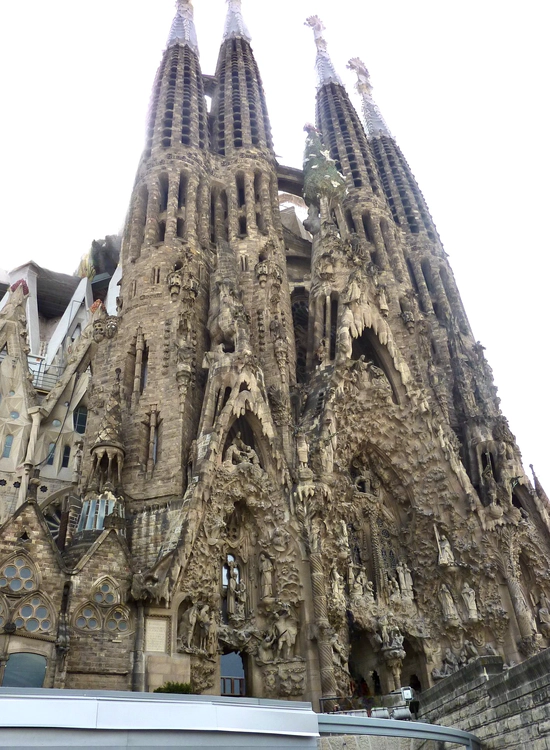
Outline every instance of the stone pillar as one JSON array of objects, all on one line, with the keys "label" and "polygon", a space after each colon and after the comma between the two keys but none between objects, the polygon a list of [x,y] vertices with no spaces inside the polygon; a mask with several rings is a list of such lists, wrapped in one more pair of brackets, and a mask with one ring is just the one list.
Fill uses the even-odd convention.
[{"label": "stone pillar", "polygon": [[418,257],[413,255],[410,259],[419,293],[420,299],[421,297],[422,306],[427,313],[433,313],[434,311],[430,293],[427,287],[421,267],[421,262]]},{"label": "stone pillar", "polygon": [[133,405],[135,405],[139,399],[141,383],[143,359],[143,355],[145,347],[145,342],[143,334],[139,329],[136,342],[136,354],[134,374],[134,380],[132,398]]},{"label": "stone pillar", "polygon": [[313,551],[310,555],[313,600],[315,620],[318,632],[317,640],[318,645],[322,696],[327,699],[337,695],[337,685],[333,667],[332,648],[328,638],[330,627],[328,618],[325,579],[321,554]]},{"label": "stone pillar", "polygon": [[145,692],[145,664],[144,645],[145,619],[143,602],[137,602],[136,626],[134,646],[134,659],[132,677],[132,691],[137,692]]},{"label": "stone pillar", "polygon": [[510,594],[511,599],[522,639],[532,639],[537,633],[535,620],[525,600],[521,585],[517,578],[511,574],[507,576],[506,581]]}]

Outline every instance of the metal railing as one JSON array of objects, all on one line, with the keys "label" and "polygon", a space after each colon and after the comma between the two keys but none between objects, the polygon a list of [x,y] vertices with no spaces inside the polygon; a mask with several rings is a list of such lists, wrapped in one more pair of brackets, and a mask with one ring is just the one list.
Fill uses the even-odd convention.
[{"label": "metal railing", "polygon": [[[32,384],[35,389],[48,392],[52,390],[65,371],[65,367],[54,365],[46,366],[46,360],[33,356],[29,356],[28,361],[29,371],[32,377]],[[5,349],[0,352],[0,363],[9,355]]]},{"label": "metal railing", "polygon": [[29,362],[29,369],[32,375],[32,384],[35,389],[48,392],[52,390],[65,371],[65,367],[51,365],[47,368],[45,360],[39,361]]},{"label": "metal railing", "polygon": [[245,678],[225,677],[221,676],[221,696],[228,696],[241,697],[245,696]]},{"label": "metal railing", "polygon": [[329,714],[318,714],[319,732],[321,736],[352,735],[362,735],[386,737],[406,738],[420,740],[430,740],[435,742],[452,743],[462,746],[468,750],[481,750],[481,742],[473,734],[457,729],[417,722],[403,721],[388,719],[378,719]]}]

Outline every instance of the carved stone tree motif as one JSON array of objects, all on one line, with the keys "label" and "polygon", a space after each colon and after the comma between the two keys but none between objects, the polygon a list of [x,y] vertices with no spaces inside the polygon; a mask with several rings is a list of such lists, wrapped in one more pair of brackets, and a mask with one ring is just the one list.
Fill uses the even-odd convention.
[{"label": "carved stone tree motif", "polygon": [[536,622],[532,609],[529,605],[523,588],[520,564],[520,553],[523,534],[514,526],[499,527],[500,545],[502,557],[504,575],[514,610],[521,638],[518,644],[519,650],[526,655],[532,655],[540,649],[540,635],[538,634]]}]

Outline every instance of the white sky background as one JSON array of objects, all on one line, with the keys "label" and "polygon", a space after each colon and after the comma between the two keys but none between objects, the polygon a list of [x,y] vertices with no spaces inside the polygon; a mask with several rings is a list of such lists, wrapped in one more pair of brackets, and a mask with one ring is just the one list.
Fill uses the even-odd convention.
[{"label": "white sky background", "polygon": [[[355,101],[354,76],[345,68],[349,57],[361,56],[371,72],[375,98],[422,188],[450,259],[475,336],[484,344],[512,431],[517,435],[526,468],[532,463],[550,495],[550,413],[548,309],[550,290],[548,223],[550,165],[548,87],[548,7],[544,0],[460,0],[387,0],[378,3],[361,0],[298,0],[279,2],[244,0],[244,11],[266,91],[277,153],[284,164],[301,167],[304,122],[314,121],[315,53],[312,31],[303,25],[306,16],[316,13],[324,20],[331,56]],[[1,185],[0,268],[11,268],[31,258],[44,267],[72,274],[92,240],[121,230],[144,137],[144,123],[152,84],[174,13],[174,0],[2,0],[0,7]],[[225,0],[195,0],[203,72],[213,74],[225,16]]]}]

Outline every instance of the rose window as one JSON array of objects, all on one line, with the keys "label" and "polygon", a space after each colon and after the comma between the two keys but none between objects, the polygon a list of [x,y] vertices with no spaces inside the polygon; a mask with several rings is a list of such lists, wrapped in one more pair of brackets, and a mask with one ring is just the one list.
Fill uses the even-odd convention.
[{"label": "rose window", "polygon": [[36,586],[32,569],[24,558],[17,558],[3,567],[0,571],[0,589],[12,594],[25,593],[35,590]]},{"label": "rose window", "polygon": [[15,626],[19,629],[24,629],[32,633],[46,633],[51,629],[52,623],[52,619],[48,608],[40,597],[35,597],[20,606],[15,618]]},{"label": "rose window", "polygon": [[87,607],[85,606],[80,612],[76,620],[76,626],[82,630],[96,630],[100,628],[100,618],[98,614],[91,606]]},{"label": "rose window", "polygon": [[115,610],[107,619],[106,623],[107,629],[113,632],[127,632],[129,629],[129,619],[127,614],[123,611],[119,610]]},{"label": "rose window", "polygon": [[103,581],[99,586],[96,591],[94,595],[94,601],[98,604],[103,606],[107,606],[111,605],[116,602],[116,598],[117,599],[115,590],[112,584],[108,581]]}]

